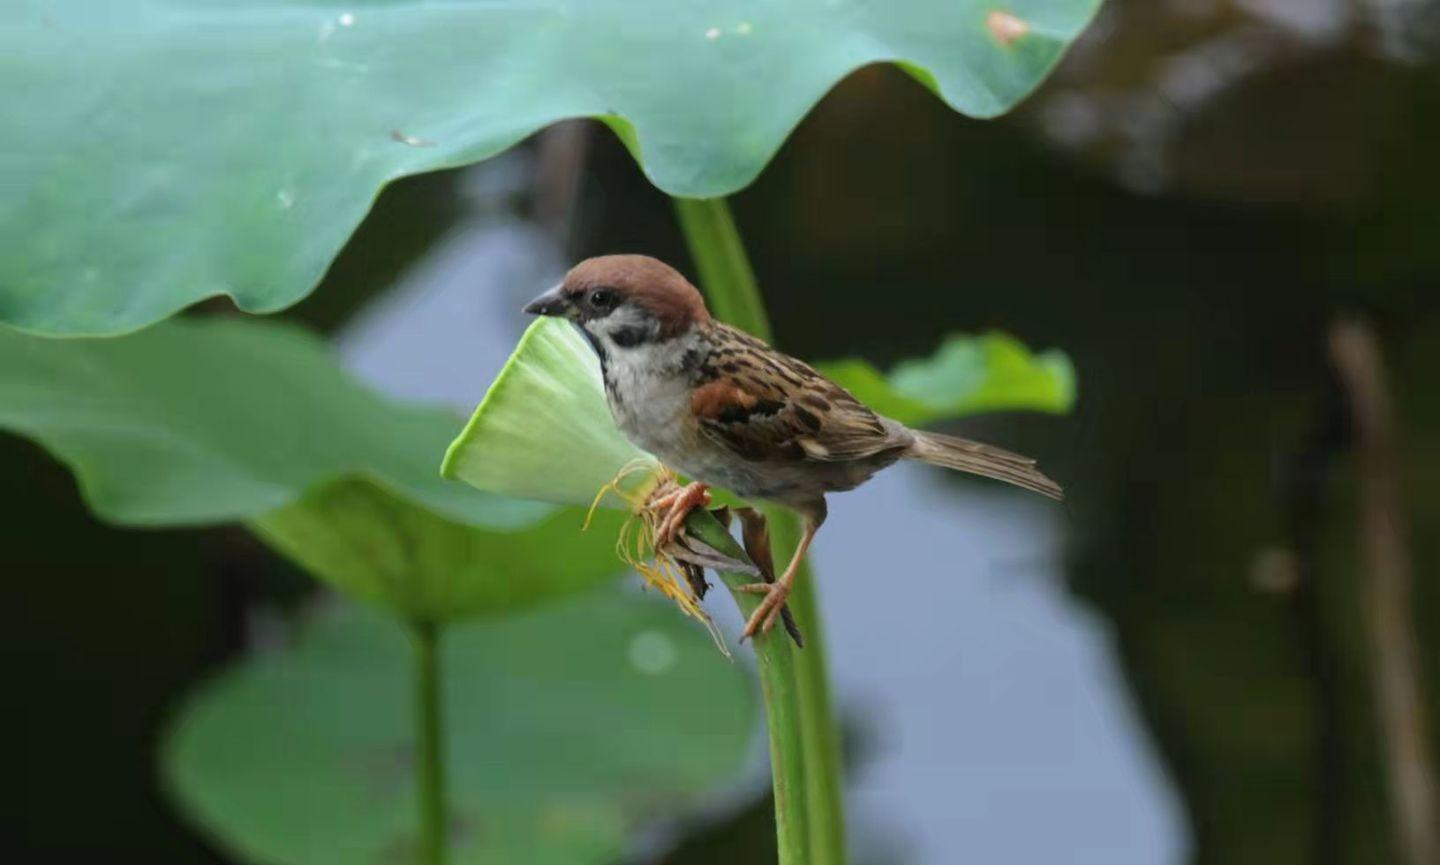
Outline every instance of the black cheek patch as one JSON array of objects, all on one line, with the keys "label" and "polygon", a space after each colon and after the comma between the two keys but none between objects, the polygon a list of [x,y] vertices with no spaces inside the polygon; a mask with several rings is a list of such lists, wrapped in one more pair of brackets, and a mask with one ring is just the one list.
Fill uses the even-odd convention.
[{"label": "black cheek patch", "polygon": [[609,336],[616,346],[622,348],[632,348],[646,341],[646,332],[639,327],[623,326],[609,332]]}]

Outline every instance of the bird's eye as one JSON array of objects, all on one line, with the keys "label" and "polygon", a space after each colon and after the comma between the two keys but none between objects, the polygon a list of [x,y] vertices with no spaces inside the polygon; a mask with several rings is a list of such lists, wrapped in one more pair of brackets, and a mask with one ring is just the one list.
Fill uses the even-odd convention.
[{"label": "bird's eye", "polygon": [[616,293],[610,289],[600,288],[591,292],[589,296],[589,301],[592,306],[598,309],[610,309],[615,306],[617,299]]}]

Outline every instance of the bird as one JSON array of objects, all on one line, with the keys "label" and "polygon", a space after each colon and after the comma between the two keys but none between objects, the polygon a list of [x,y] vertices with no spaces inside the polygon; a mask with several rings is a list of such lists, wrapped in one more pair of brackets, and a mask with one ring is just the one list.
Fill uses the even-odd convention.
[{"label": "bird", "polygon": [[777,504],[799,514],[804,531],[789,563],[777,580],[743,586],[742,591],[764,596],[747,621],[742,640],[770,631],[786,606],[799,565],[827,516],[826,495],[855,489],[879,471],[903,460],[912,460],[1002,481],[1058,500],[1063,497],[1061,486],[1037,469],[1034,460],[987,444],[912,428],[876,412],[809,365],[712,316],[699,290],[679,271],[654,257],[617,253],[585,259],[569,270],[562,282],[525,305],[525,313],[566,319],[576,327],[598,357],[607,402],[616,425],[629,441],[691,480],[652,499],[649,505],[663,511],[656,548],[672,539],[692,510],[710,504],[710,486],[726,489],[744,500]]}]

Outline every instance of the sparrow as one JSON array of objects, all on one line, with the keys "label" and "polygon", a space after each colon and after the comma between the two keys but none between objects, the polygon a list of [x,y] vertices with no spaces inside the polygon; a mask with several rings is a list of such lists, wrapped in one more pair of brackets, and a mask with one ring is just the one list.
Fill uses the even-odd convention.
[{"label": "sparrow", "polygon": [[650,504],[665,511],[657,546],[674,536],[691,510],[709,504],[709,486],[724,488],[746,500],[776,503],[800,515],[803,535],[784,573],[774,581],[744,586],[744,591],[765,596],[747,621],[742,640],[771,630],[793,588],[797,569],[827,515],[826,494],[854,489],[881,470],[901,460],[913,460],[1003,481],[1059,500],[1061,486],[1036,469],[1034,460],[975,441],[913,429],[875,412],[808,365],[711,316],[699,291],[676,268],[644,255],[609,255],[582,260],[558,285],[528,303],[524,312],[568,319],[598,355],[608,405],[619,429],[635,445],[692,480],[687,486],[669,491]]}]

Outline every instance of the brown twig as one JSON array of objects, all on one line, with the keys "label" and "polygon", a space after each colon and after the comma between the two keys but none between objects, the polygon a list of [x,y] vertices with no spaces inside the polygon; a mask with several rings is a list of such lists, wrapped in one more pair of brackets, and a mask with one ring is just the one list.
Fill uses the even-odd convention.
[{"label": "brown twig", "polygon": [[1408,865],[1437,865],[1440,861],[1440,802],[1426,730],[1418,647],[1411,602],[1413,571],[1409,550],[1410,527],[1403,501],[1393,412],[1379,343],[1371,327],[1358,321],[1340,321],[1331,326],[1330,345],[1331,357],[1351,403],[1365,607],[1371,648],[1379,722],[1383,731],[1394,828],[1400,860]]}]

